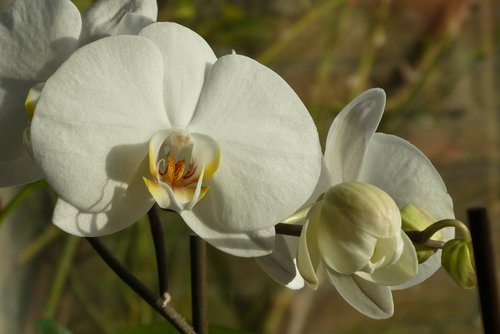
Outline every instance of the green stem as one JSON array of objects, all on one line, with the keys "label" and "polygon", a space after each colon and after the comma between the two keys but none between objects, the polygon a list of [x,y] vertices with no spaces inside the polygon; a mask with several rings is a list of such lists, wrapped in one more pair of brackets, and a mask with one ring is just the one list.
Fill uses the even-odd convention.
[{"label": "green stem", "polygon": [[453,219],[445,219],[437,222],[429,226],[423,231],[417,231],[407,232],[412,240],[413,241],[422,244],[432,240],[431,237],[438,231],[447,227],[454,227],[460,231],[463,237],[466,241],[470,241],[471,237],[470,233],[466,225],[460,221]]},{"label": "green stem", "polygon": [[65,284],[67,280],[74,256],[75,255],[80,238],[72,236],[68,236],[66,242],[62,251],[62,256],[59,261],[51,290],[49,294],[48,301],[46,305],[45,316],[49,318],[53,318],[58,305]]},{"label": "green stem", "polygon": [[14,197],[4,208],[0,210],[0,226],[8,215],[33,191],[46,187],[47,183],[43,180],[41,180],[29,184],[23,187]]}]

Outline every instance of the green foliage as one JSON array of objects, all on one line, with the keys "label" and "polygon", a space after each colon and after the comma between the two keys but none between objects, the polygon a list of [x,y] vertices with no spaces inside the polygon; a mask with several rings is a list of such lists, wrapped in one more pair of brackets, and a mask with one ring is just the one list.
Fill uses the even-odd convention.
[{"label": "green foliage", "polygon": [[71,332],[67,329],[62,326],[55,321],[51,319],[47,318],[42,318],[36,321],[36,329],[39,334],[71,334]]}]

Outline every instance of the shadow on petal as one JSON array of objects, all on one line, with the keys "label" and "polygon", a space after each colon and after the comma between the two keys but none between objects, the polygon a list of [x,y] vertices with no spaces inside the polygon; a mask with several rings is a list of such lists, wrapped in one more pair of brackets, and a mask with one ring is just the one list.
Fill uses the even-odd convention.
[{"label": "shadow on petal", "polygon": [[148,162],[145,158],[137,170],[127,188],[115,186],[112,198],[108,206],[102,212],[90,212],[79,210],[61,199],[57,202],[53,217],[53,223],[63,230],[73,235],[95,237],[114,233],[131,225],[144,216],[150,208],[154,205],[154,201],[147,189],[142,179],[142,175],[148,171]]}]

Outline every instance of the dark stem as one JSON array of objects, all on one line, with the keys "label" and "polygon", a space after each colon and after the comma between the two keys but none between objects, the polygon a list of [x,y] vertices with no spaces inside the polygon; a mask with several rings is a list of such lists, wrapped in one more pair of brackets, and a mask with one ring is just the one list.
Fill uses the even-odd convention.
[{"label": "dark stem", "polygon": [[301,225],[278,223],[279,224],[275,225],[275,230],[277,234],[280,234],[294,236],[300,237],[302,230],[303,226]]},{"label": "dark stem", "polygon": [[405,231],[406,234],[412,242],[413,244],[426,246],[432,248],[439,249],[443,248],[445,242],[437,240],[429,239],[427,239],[427,236],[422,232],[424,231]]},{"label": "dark stem", "polygon": [[469,226],[472,238],[474,255],[478,285],[484,333],[500,333],[500,316],[499,299],[495,266],[495,252],[493,246],[490,222],[485,208],[470,208],[468,212]]},{"label": "dark stem", "polygon": [[169,304],[164,305],[164,300],[158,297],[138,280],[135,276],[122,266],[119,262],[101,242],[98,238],[94,238],[86,237],[87,240],[104,261],[119,277],[123,281],[131,288],[145,301],[162,316],[167,320],[181,333],[196,334],[194,330],[174,308]]},{"label": "dark stem", "polygon": [[190,235],[191,279],[192,301],[192,314],[193,326],[197,334],[208,334],[208,319],[207,315],[208,311],[207,294],[207,269],[206,242],[197,235]]},{"label": "dark stem", "polygon": [[[421,231],[408,231],[406,233],[413,243],[418,244],[424,245],[429,247],[438,249],[443,248],[444,242],[436,240],[431,239],[427,239],[426,235]],[[279,223],[275,226],[275,230],[277,234],[287,235],[292,236],[300,237],[303,227],[302,225],[292,224]]]},{"label": "dark stem", "polygon": [[165,247],[164,234],[163,228],[155,206],[153,206],[148,212],[148,218],[155,251],[157,267],[158,279],[158,284],[159,292],[161,297],[165,297],[168,291],[168,285],[167,264]]}]

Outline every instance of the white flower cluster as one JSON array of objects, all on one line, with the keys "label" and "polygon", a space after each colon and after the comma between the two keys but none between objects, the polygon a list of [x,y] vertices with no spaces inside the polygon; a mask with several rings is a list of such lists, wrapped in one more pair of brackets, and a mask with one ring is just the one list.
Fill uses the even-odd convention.
[{"label": "white flower cluster", "polygon": [[[70,0],[33,1],[15,0],[0,17],[0,186],[18,185],[44,178],[59,195],[52,221],[65,232],[80,236],[102,236],[126,228],[142,217],[156,203],[162,208],[178,212],[193,231],[218,249],[237,256],[254,257],[267,273],[281,283],[293,288],[318,284],[317,268],[322,263],[329,280],[346,300],[362,313],[374,318],[385,318],[393,314],[391,289],[411,286],[429,277],[440,265],[439,256],[432,256],[419,266],[413,245],[401,228],[400,209],[409,203],[425,210],[436,219],[453,218],[452,202],[439,175],[426,157],[412,145],[398,137],[375,133],[385,106],[385,93],[380,89],[369,90],[347,105],[331,125],[323,158],[315,124],[301,100],[280,76],[252,59],[234,53],[217,58],[204,39],[190,29],[174,23],[156,22],[157,8],[155,0],[100,0],[81,15]],[[301,238],[276,235],[275,225],[303,208],[310,210],[300,223],[304,224]],[[451,238],[450,231],[445,231],[444,239]]]}]

